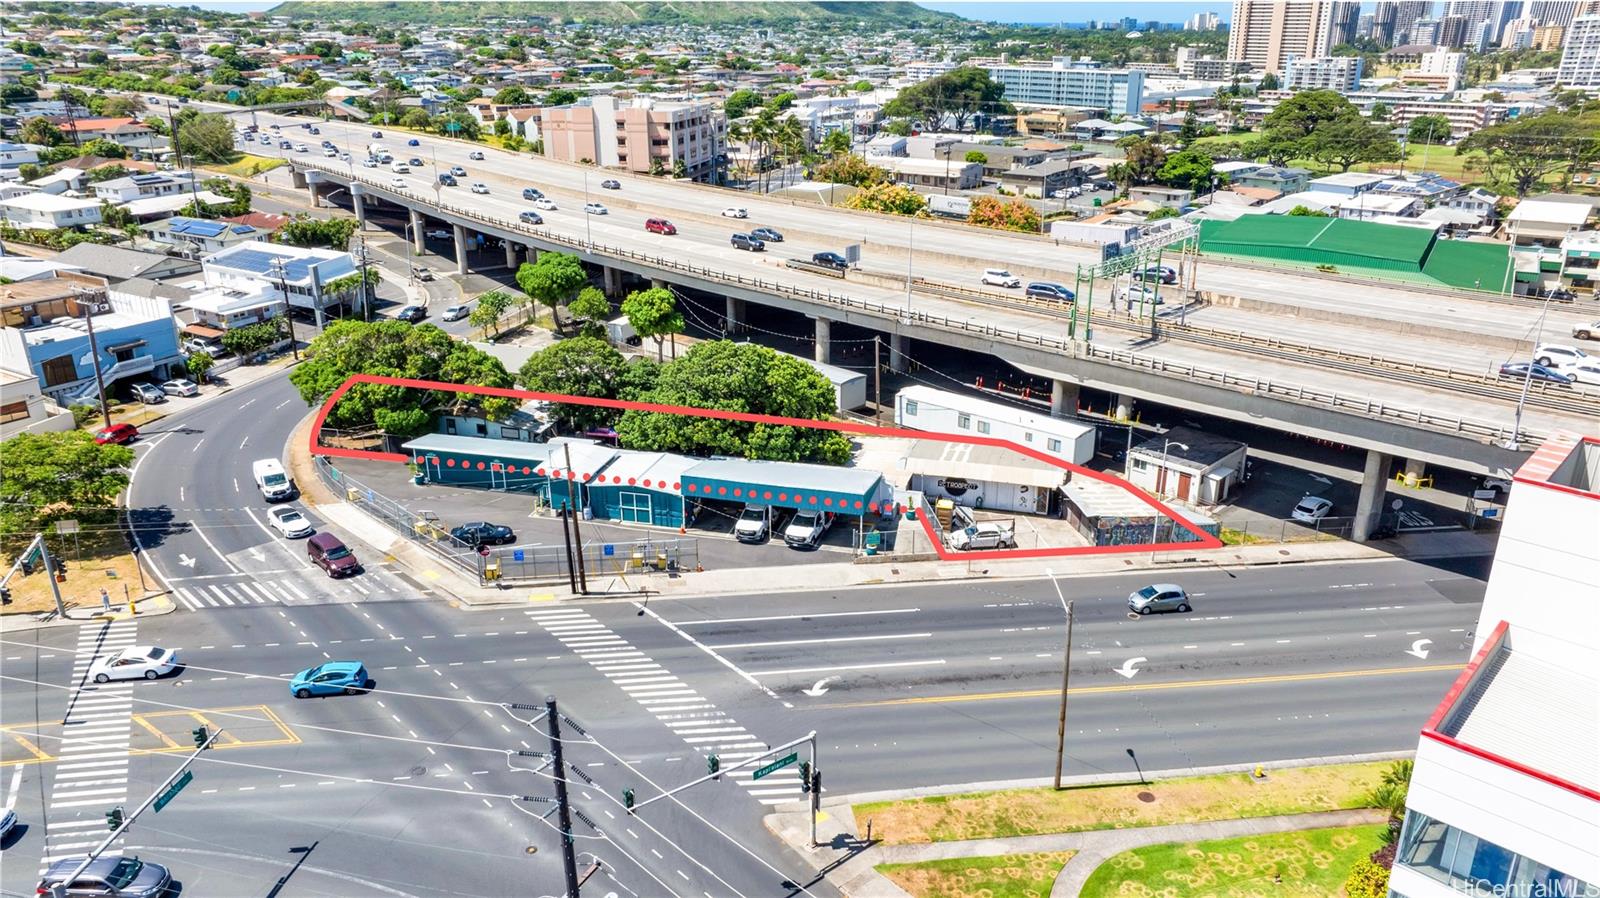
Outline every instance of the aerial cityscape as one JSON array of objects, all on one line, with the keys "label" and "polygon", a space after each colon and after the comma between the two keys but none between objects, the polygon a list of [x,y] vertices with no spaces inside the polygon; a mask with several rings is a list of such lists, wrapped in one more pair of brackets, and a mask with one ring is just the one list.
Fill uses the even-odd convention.
[{"label": "aerial cityscape", "polygon": [[1600,0],[1105,2],[84,2],[17,0],[0,6],[0,896],[531,898],[1600,898]]}]

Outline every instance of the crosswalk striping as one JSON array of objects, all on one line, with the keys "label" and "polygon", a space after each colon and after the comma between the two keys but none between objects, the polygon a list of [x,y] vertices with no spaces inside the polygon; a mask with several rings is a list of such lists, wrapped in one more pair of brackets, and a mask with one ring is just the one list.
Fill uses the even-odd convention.
[{"label": "crosswalk striping", "polygon": [[[581,609],[532,609],[524,613],[608,679],[698,753],[708,754],[714,751],[727,764],[749,759],[768,746],[678,677]],[[757,801],[770,806],[799,799],[802,793],[796,774],[754,780],[752,770],[744,769],[728,773],[728,780],[738,784]]]},{"label": "crosswalk striping", "polygon": [[369,575],[367,578],[342,580],[323,588],[303,589],[290,578],[257,578],[249,580],[177,586],[172,590],[182,607],[193,611],[225,607],[252,607],[270,604],[332,603],[376,599],[399,599],[416,598],[419,591],[393,576]]},{"label": "crosswalk striping", "polygon": [[[88,672],[93,661],[135,644],[138,630],[136,621],[85,624],[80,626],[71,686],[48,806],[41,874],[55,861],[99,844],[102,838],[86,839],[95,826],[105,827],[104,816],[88,808],[104,811],[127,801],[127,789],[133,684],[126,682],[92,683]],[[112,845],[105,853],[113,856],[122,854],[120,848]]]}]

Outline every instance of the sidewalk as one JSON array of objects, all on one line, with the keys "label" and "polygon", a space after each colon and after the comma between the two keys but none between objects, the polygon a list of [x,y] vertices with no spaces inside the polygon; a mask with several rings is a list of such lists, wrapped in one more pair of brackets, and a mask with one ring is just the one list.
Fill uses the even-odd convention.
[{"label": "sidewalk", "polygon": [[[200,395],[193,397],[168,397],[167,401],[153,405],[138,403],[124,404],[120,410],[112,413],[113,422],[127,421],[141,428],[168,417],[195,409],[233,391],[273,376],[296,364],[293,354],[287,352],[264,364],[254,365],[239,364],[219,374],[210,375],[206,384],[200,385]],[[98,415],[91,422],[93,429],[98,430],[100,419]]]}]

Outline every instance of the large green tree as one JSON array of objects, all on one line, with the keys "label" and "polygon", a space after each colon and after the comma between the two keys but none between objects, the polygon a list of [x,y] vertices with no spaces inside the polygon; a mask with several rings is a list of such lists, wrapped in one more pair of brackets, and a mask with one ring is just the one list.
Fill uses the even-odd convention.
[{"label": "large green tree", "polygon": [[753,108],[760,105],[760,96],[752,89],[741,89],[731,92],[724,101],[724,113],[729,120],[741,118]]},{"label": "large green tree", "polygon": [[56,520],[73,519],[83,523],[100,523],[116,520],[116,496],[130,481],[126,470],[135,457],[131,449],[118,445],[97,445],[89,433],[81,431],[43,433],[21,433],[0,443],[0,524],[6,537],[17,537],[48,529]]},{"label": "large green tree", "polygon": [[573,254],[554,252],[541,253],[536,263],[525,263],[517,270],[516,281],[525,294],[534,301],[551,309],[553,320],[558,329],[561,325],[558,308],[571,300],[581,288],[588,284],[588,277],[579,258]]},{"label": "large green tree", "polygon": [[[519,369],[517,380],[523,388],[537,392],[597,398],[618,398],[625,379],[626,360],[618,351],[603,340],[590,336],[579,336],[560,341],[531,355]],[[583,430],[599,426],[610,426],[620,414],[616,409],[567,403],[555,403],[551,411],[558,421],[568,429]]]},{"label": "large green tree", "polygon": [[[305,349],[305,360],[291,372],[290,379],[309,406],[325,400],[353,374],[371,374],[501,388],[512,388],[514,380],[497,358],[453,338],[432,324],[413,325],[393,320],[369,322],[349,320],[333,323]],[[470,393],[424,390],[377,384],[358,384],[332,407],[327,422],[334,429],[376,431],[399,436],[414,436],[431,430],[438,413],[480,414],[491,419],[504,418],[518,406],[516,399],[480,397]]]},{"label": "large green tree", "polygon": [[58,127],[46,118],[37,117],[28,120],[24,123],[18,135],[21,142],[46,146],[54,146],[60,144],[64,139],[64,135]]},{"label": "large green tree", "polygon": [[580,290],[578,294],[568,305],[568,310],[578,327],[580,333],[591,336],[602,337],[605,333],[605,325],[611,314],[611,303],[602,290],[591,286],[586,286]]},{"label": "large green tree", "polygon": [[991,79],[989,73],[981,68],[969,66],[955,69],[905,88],[885,106],[884,113],[889,116],[921,119],[927,127],[936,127],[948,115],[957,130],[964,130],[969,120],[978,113],[994,114],[1012,111],[1004,99],[1004,86]]},{"label": "large green tree", "polygon": [[1144,184],[1153,182],[1158,176],[1167,159],[1167,154],[1163,148],[1147,137],[1132,137],[1119,142],[1124,151],[1127,173],[1133,184]]},{"label": "large green tree", "polygon": [[1253,149],[1253,156],[1267,156],[1274,164],[1283,164],[1295,157],[1316,157],[1316,148],[1319,142],[1315,134],[1320,125],[1354,116],[1359,117],[1359,110],[1346,98],[1333,90],[1311,90],[1299,92],[1281,102],[1262,121],[1263,136]]},{"label": "large green tree", "polygon": [[1170,186],[1192,190],[1197,194],[1210,185],[1213,174],[1214,159],[1203,151],[1196,149],[1185,149],[1167,157],[1157,174],[1157,180]]},{"label": "large green tree", "polygon": [[662,360],[664,340],[670,335],[681,332],[685,325],[683,316],[676,307],[675,297],[669,289],[653,287],[649,289],[631,292],[620,307],[635,332],[654,341],[658,351],[658,362]]},{"label": "large green tree", "polygon": [[[643,401],[701,409],[712,409],[820,420],[829,418],[836,409],[834,386],[806,362],[757,344],[710,341],[696,345],[679,359],[662,367],[653,387],[641,397]],[[729,421],[700,416],[628,410],[615,425],[623,445],[635,449],[703,455],[717,454],[751,458],[843,464],[850,458],[850,441],[839,433],[811,428]]]},{"label": "large green tree", "polygon": [[1448,118],[1442,115],[1421,115],[1412,119],[1407,127],[1407,139],[1410,144],[1440,144],[1449,140],[1452,133],[1452,127]]},{"label": "large green tree", "polygon": [[1354,112],[1336,119],[1319,123],[1308,141],[1309,156],[1324,164],[1338,166],[1343,173],[1357,163],[1398,161],[1401,153],[1399,145],[1383,126],[1372,122]]},{"label": "large green tree", "polygon": [[282,226],[276,234],[277,241],[285,244],[304,247],[317,247],[343,250],[348,247],[349,241],[357,226],[355,219],[315,218],[302,214]]},{"label": "large green tree", "polygon": [[1502,124],[1480,130],[1467,137],[1458,147],[1458,153],[1481,153],[1490,180],[1508,186],[1521,198],[1552,174],[1563,173],[1568,177],[1576,170],[1600,157],[1600,114],[1575,115],[1553,111],[1534,116],[1517,118]]},{"label": "large green tree", "polygon": [[480,295],[468,318],[469,324],[484,330],[486,334],[492,329],[495,336],[499,335],[499,322],[502,316],[513,304],[513,296],[498,289]]},{"label": "large green tree", "polygon": [[227,163],[237,155],[234,144],[234,128],[227,118],[221,114],[201,113],[180,124],[177,145],[183,154],[193,156],[195,161],[203,163]]}]

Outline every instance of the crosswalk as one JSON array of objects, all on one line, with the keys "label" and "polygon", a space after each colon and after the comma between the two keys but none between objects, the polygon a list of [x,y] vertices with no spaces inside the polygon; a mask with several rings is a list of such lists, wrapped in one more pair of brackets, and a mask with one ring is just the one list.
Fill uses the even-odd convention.
[{"label": "crosswalk", "polygon": [[[715,752],[727,767],[763,753],[768,746],[691,687],[580,608],[562,609],[534,609],[525,612],[533,621],[611,681],[695,751],[705,756]],[[802,792],[797,773],[789,771],[758,781],[753,778],[754,768],[744,768],[723,774],[762,804],[773,805],[800,799]]]},{"label": "crosswalk", "polygon": [[335,581],[329,579],[325,585],[312,585],[307,578],[252,576],[247,574],[235,577],[217,578],[201,583],[206,578],[175,578],[184,585],[174,586],[173,593],[181,607],[191,610],[272,604],[330,604],[419,598],[419,591],[394,575],[370,572],[363,575]]},{"label": "crosswalk", "polygon": [[[110,655],[136,643],[137,622],[131,621],[87,624],[80,627],[70,695],[67,706],[49,803],[41,875],[50,863],[67,856],[84,854],[104,839],[107,831],[106,812],[116,805],[127,803],[129,753],[133,683],[116,681],[99,686],[88,680],[88,669],[95,657]],[[122,850],[114,845],[104,853],[118,856]]]}]

